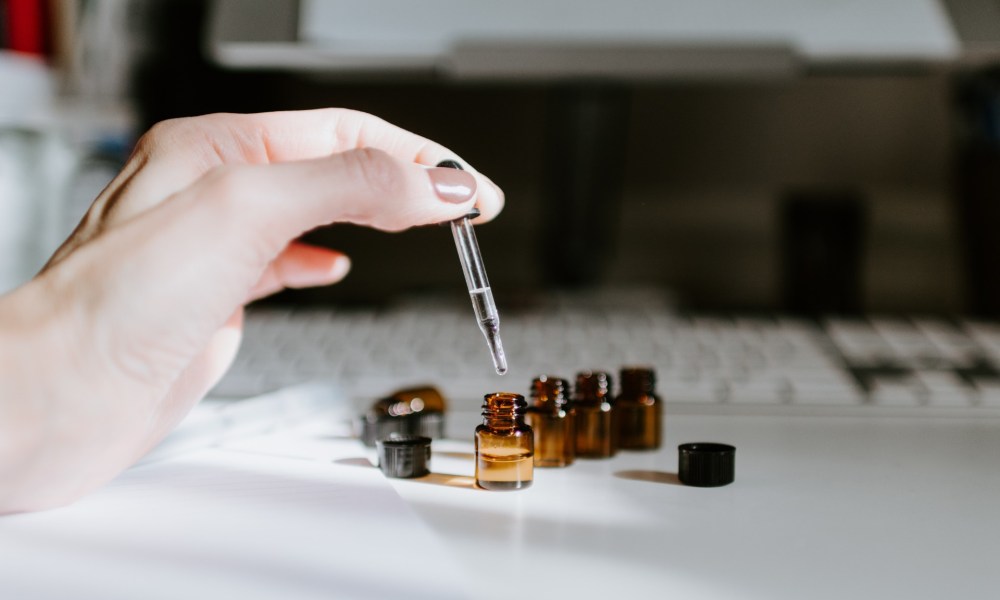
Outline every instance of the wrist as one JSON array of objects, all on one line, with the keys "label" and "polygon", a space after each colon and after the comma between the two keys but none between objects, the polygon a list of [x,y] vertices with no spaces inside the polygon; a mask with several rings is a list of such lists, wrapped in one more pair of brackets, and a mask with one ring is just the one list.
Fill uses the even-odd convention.
[{"label": "wrist", "polygon": [[51,295],[44,293],[44,283],[36,279],[0,298],[0,514],[35,508],[33,498],[44,489],[45,465],[51,461],[54,445],[54,421],[58,419],[65,390],[57,389],[67,380],[59,375],[65,346],[59,340],[62,319],[52,310]]}]

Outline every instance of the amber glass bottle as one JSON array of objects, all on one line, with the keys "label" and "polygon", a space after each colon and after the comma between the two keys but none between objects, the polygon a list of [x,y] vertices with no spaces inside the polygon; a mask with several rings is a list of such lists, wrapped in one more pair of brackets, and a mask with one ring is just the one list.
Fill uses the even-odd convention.
[{"label": "amber glass bottle", "polygon": [[483,407],[484,422],[475,430],[476,482],[479,487],[490,490],[514,490],[528,488],[533,480],[533,429],[524,422],[527,403],[522,395],[511,393],[494,393],[485,395]]},{"label": "amber glass bottle", "polygon": [[568,402],[569,383],[564,379],[545,376],[541,376],[533,380],[531,394],[534,405],[527,409],[526,421],[534,430],[534,466],[539,467],[565,467],[573,462],[575,455],[574,411]]},{"label": "amber glass bottle", "polygon": [[605,458],[613,456],[616,450],[616,430],[610,392],[612,380],[609,374],[599,371],[585,371],[577,375],[574,404],[576,437],[575,449],[577,457],[586,458]]},{"label": "amber glass bottle", "polygon": [[618,426],[618,447],[623,449],[640,450],[656,449],[660,447],[662,434],[662,401],[655,393],[655,372],[650,368],[631,367],[620,369],[621,392],[615,402],[616,419]]}]

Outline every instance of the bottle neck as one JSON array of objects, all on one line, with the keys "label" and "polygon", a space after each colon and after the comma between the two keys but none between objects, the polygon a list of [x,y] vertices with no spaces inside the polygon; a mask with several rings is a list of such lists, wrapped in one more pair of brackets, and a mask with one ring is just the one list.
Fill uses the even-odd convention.
[{"label": "bottle neck", "polygon": [[568,403],[568,394],[569,384],[565,379],[543,376],[535,379],[532,384],[532,396],[534,408],[541,411],[556,412],[565,408]]},{"label": "bottle neck", "polygon": [[620,376],[622,395],[651,395],[655,393],[655,373],[652,369],[646,368],[627,368],[621,370]]},{"label": "bottle neck", "polygon": [[523,396],[512,393],[496,393],[485,395],[482,414],[484,427],[499,430],[511,429],[524,425],[524,417],[527,405]]},{"label": "bottle neck", "polygon": [[578,374],[576,382],[576,400],[586,402],[602,402],[610,400],[610,394],[612,386],[612,379],[610,375],[604,372],[585,372]]}]

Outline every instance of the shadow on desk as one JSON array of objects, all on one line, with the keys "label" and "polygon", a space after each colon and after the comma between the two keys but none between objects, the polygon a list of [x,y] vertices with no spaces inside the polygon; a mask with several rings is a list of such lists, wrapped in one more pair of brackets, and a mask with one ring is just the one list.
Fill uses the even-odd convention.
[{"label": "shadow on desk", "polygon": [[[475,479],[472,477],[452,474],[431,472],[427,475],[409,480],[418,483],[437,485],[448,487],[478,490],[475,484]],[[369,459],[362,457],[352,457],[334,460],[334,464],[373,468],[377,467]]]},{"label": "shadow on desk", "polygon": [[683,485],[676,473],[650,470],[622,470],[614,473],[614,476],[623,479],[675,485]]}]

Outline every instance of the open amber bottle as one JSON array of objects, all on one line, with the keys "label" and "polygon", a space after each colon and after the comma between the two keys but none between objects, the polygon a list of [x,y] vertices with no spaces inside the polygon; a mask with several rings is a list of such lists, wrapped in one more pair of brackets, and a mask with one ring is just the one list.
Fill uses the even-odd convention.
[{"label": "open amber bottle", "polygon": [[531,393],[533,405],[527,409],[526,421],[532,427],[534,434],[534,466],[539,467],[565,467],[573,462],[575,455],[575,437],[574,418],[575,412],[570,406],[568,400],[569,383],[564,379],[547,376],[541,376],[533,380]]},{"label": "open amber bottle", "polygon": [[623,449],[640,450],[656,449],[660,447],[662,434],[662,401],[655,393],[655,373],[653,369],[642,367],[627,367],[620,370],[621,392],[615,402],[616,419],[618,424],[618,447]]},{"label": "open amber bottle", "polygon": [[523,395],[501,392],[488,394],[484,397],[483,412],[484,422],[475,429],[476,482],[479,487],[489,490],[517,490],[529,487],[533,480],[533,455],[534,449],[532,428],[525,423],[526,402]]},{"label": "open amber bottle", "polygon": [[574,404],[576,437],[576,456],[583,458],[606,458],[614,455],[617,447],[617,434],[610,394],[611,390],[612,380],[608,373],[600,371],[585,371],[577,375]]}]

